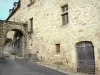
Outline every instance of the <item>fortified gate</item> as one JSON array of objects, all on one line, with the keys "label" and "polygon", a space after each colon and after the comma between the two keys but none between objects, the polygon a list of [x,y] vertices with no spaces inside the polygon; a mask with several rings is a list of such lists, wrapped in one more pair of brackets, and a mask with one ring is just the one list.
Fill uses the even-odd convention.
[{"label": "fortified gate", "polygon": [[[27,48],[26,43],[27,39],[25,38],[27,37],[26,34],[27,29],[27,25],[22,23],[17,23],[8,21],[4,21],[0,20],[0,55],[2,55],[4,50],[7,49],[8,49],[14,53],[15,52],[17,52],[17,55],[23,57],[26,51],[25,50],[27,49],[26,46]],[[13,37],[15,38],[11,39],[7,37],[7,33],[11,31],[13,31],[17,34],[12,35],[12,34],[10,35],[15,36]]]}]

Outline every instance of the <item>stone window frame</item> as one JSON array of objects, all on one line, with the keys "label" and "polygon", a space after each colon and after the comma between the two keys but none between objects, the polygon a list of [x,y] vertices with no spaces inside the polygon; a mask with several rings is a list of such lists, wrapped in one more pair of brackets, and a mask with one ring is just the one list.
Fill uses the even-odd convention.
[{"label": "stone window frame", "polygon": [[66,5],[61,6],[62,12],[61,17],[62,15],[62,25],[67,25],[69,21],[68,20],[68,4],[64,4]]},{"label": "stone window frame", "polygon": [[29,0],[29,4],[26,6],[29,7],[35,3],[35,0]]}]

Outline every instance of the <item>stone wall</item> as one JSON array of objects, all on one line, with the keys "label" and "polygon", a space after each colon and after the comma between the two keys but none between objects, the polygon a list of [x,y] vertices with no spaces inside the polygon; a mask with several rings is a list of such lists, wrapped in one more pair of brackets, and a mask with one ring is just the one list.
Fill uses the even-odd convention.
[{"label": "stone wall", "polygon": [[[58,61],[63,67],[60,68],[64,69],[68,69],[76,72],[77,70],[77,66],[76,43],[82,41],[90,41],[92,42],[94,46],[95,56],[96,69],[96,73],[98,73],[100,69],[99,63],[100,59],[100,28],[99,30],[100,24],[100,14],[99,16],[100,10],[100,0],[61,0],[36,0],[35,3],[28,7],[27,8],[28,2],[30,0],[23,1],[25,0],[22,0],[21,5],[22,3],[21,12],[21,17],[14,15],[10,18],[11,21],[12,17],[15,17],[15,19],[19,17],[21,22],[28,22],[29,24],[29,19],[33,17],[34,24],[33,25],[34,32],[31,35],[31,37],[27,36],[27,49],[28,51],[33,53],[33,54],[39,51],[39,52],[38,56],[43,59],[44,63],[44,64],[53,65],[57,64]],[[69,12],[68,10],[69,23],[66,25],[62,25],[62,19],[61,15],[62,13],[61,6],[67,4],[68,2]],[[56,52],[56,48],[55,44],[57,44],[60,43],[61,49],[60,47],[61,51],[58,55]],[[15,14],[17,14],[18,10]]]},{"label": "stone wall", "polygon": [[[3,25],[0,24],[0,42],[4,42],[3,39],[3,33],[2,35],[3,31]],[[0,43],[0,57],[2,57],[2,51],[3,47],[2,49],[3,45],[4,44]],[[1,21],[0,23],[2,23]]]}]

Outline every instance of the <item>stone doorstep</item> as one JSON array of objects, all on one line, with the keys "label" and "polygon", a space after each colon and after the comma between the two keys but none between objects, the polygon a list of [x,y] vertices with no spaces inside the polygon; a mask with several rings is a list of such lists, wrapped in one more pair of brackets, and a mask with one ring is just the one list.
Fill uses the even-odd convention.
[{"label": "stone doorstep", "polygon": [[70,75],[95,75],[93,74],[87,74],[77,73],[66,71],[60,70],[62,69],[57,69],[57,68],[46,65],[43,64],[39,62],[37,62],[37,64],[45,67],[50,68],[54,70],[58,70],[56,71],[60,72]]}]

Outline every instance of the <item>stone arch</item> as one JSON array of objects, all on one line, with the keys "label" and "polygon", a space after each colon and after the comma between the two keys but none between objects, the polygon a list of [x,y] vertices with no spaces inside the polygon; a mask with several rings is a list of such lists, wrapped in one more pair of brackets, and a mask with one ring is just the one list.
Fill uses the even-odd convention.
[{"label": "stone arch", "polygon": [[[23,36],[24,38],[25,34],[22,30],[18,29],[8,29],[10,30],[6,30],[4,34],[5,38],[6,41],[7,35],[10,31],[12,31],[17,32],[19,37],[22,37]],[[13,34],[12,35],[13,37]],[[4,40],[4,42],[5,42],[5,41]]]},{"label": "stone arch", "polygon": [[[0,28],[2,28],[1,33],[0,35],[2,35],[2,36],[0,36],[1,39],[0,40],[2,43],[0,44],[1,46],[0,46],[0,52],[1,54],[0,54],[2,56],[2,53],[4,49],[4,46],[7,45],[5,44],[6,36],[9,31],[16,31],[19,32],[20,34],[24,34],[22,35],[22,40],[24,41],[22,42],[22,49],[21,50],[22,50],[22,55],[25,55],[23,54],[24,49],[26,50],[26,40],[27,38],[26,38],[26,28],[27,28],[27,25],[23,23],[7,22],[1,24],[1,27]],[[10,42],[13,41],[8,39],[8,41],[10,41]],[[24,45],[25,44],[25,46]],[[25,48],[24,47],[25,47]],[[24,53],[25,53],[25,52]]]},{"label": "stone arch", "polygon": [[22,30],[15,28],[11,29],[9,29],[5,31],[5,36],[6,38],[6,34],[10,31],[16,31],[21,32],[24,37],[25,33],[23,30]]},{"label": "stone arch", "polygon": [[[9,41],[9,38],[8,41],[9,42],[6,42],[7,36],[5,38],[5,42],[4,45],[5,43],[4,48],[7,46],[7,43],[9,44],[10,44],[10,48],[8,49],[10,49],[12,54],[16,54],[18,56],[24,56],[23,51],[24,53],[24,38],[25,40],[24,33],[19,29],[10,29],[12,30],[7,30],[5,35],[7,35],[8,32],[10,31],[14,31],[15,33],[11,36],[14,36],[14,38]],[[12,50],[11,51],[11,49],[12,49]],[[14,52],[14,50],[15,50],[15,51]]]},{"label": "stone arch", "polygon": [[93,45],[94,46],[92,42],[90,41],[80,41],[75,44],[78,45],[84,42],[85,43],[89,43]]}]

